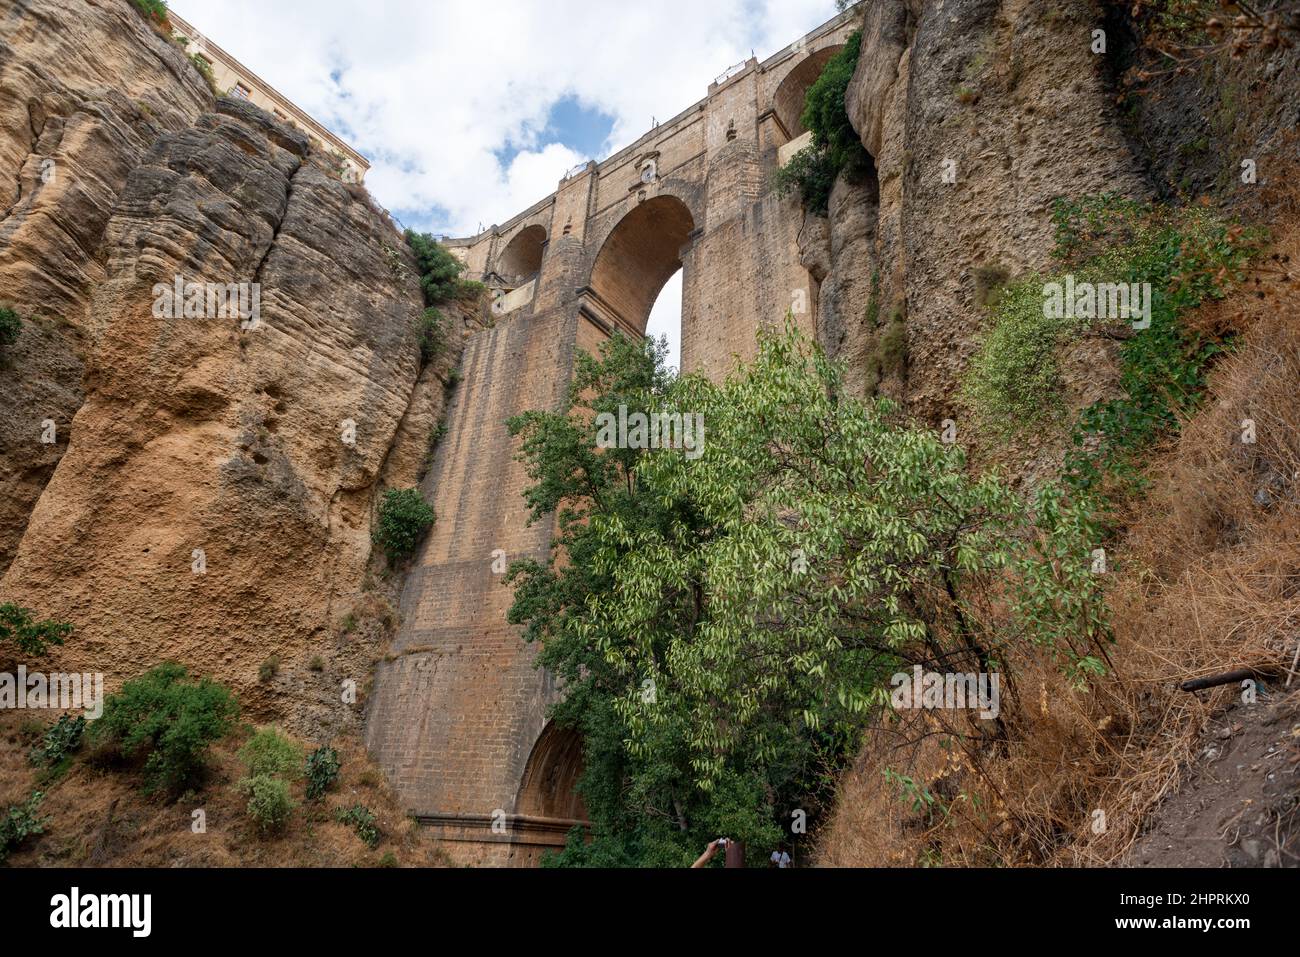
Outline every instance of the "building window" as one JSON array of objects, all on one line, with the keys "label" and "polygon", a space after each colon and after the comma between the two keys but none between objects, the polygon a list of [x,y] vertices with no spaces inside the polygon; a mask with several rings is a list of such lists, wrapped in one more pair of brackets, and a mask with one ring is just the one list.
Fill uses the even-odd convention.
[{"label": "building window", "polygon": [[242,83],[236,83],[230,92],[233,97],[243,100],[248,100],[251,92],[251,90]]}]

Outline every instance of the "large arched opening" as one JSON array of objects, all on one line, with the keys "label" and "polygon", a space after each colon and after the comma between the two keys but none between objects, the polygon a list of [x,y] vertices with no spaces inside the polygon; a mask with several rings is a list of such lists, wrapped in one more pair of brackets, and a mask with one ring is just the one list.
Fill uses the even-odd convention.
[{"label": "large arched opening", "polygon": [[576,788],[583,771],[583,750],[581,737],[576,731],[548,722],[533,748],[525,768],[516,803],[516,811],[521,816],[567,821],[585,821],[586,809]]},{"label": "large arched opening", "polygon": [[685,203],[673,195],[661,195],[642,202],[624,216],[608,236],[597,255],[588,285],[584,292],[584,305],[607,326],[636,336],[645,335],[650,314],[666,282],[683,268],[682,253],[695,229],[694,217]]}]

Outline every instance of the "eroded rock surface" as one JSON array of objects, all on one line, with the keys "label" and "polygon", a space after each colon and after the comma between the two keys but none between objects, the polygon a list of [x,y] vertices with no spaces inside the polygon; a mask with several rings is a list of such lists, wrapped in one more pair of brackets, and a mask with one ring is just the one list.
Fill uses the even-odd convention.
[{"label": "eroded rock surface", "polygon": [[[0,583],[0,596],[76,625],[76,636],[61,653],[64,666],[106,673],[110,686],[166,658],[181,661],[234,687],[248,711],[310,733],[357,719],[340,701],[339,681],[365,683],[377,648],[341,635],[339,620],[352,616],[366,575],[373,513],[382,487],[417,483],[445,399],[435,367],[421,370],[416,324],[423,305],[413,259],[394,227],[359,188],[342,183],[310,154],[307,138],[243,101],[213,98],[180,51],[155,34],[125,0],[55,13],[53,4],[21,4],[3,14],[4,162],[20,164],[16,204],[0,228],[0,296],[29,318],[5,376],[4,461],[7,511],[0,515],[0,544],[12,557]],[[159,314],[159,289],[182,283],[243,285],[258,316]],[[50,417],[57,424],[58,446],[41,446],[38,423]],[[41,162],[49,155],[57,161],[54,179],[40,183]],[[70,62],[54,76],[45,70],[52,56]]]}]

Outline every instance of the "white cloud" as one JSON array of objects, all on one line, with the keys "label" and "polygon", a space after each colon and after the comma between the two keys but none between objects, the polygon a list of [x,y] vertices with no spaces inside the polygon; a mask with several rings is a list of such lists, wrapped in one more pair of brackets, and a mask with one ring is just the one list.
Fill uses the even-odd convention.
[{"label": "white cloud", "polygon": [[[605,0],[379,0],[363,6],[331,0],[174,0],[176,11],[330,128],[335,129],[373,162],[366,182],[377,199],[412,225],[463,235],[513,215],[552,192],[565,171],[587,157],[542,131],[554,103],[568,96],[615,119],[605,154],[635,140],[649,128],[652,116],[664,121],[703,97],[712,78],[755,52],[761,59],[833,16],[833,0],[657,0],[652,4],[612,4]],[[512,147],[521,151],[506,163],[501,154]]]}]

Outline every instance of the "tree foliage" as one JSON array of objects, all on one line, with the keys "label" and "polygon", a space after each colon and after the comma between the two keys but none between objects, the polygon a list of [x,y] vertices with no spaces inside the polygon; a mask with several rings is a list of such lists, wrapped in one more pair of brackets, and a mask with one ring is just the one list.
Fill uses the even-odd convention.
[{"label": "tree foliage", "polygon": [[[969,477],[962,453],[932,433],[899,425],[888,402],[865,403],[843,396],[840,369],[790,326],[760,335],[758,358],[718,386],[697,375],[674,379],[664,369],[662,348],[613,338],[597,358],[581,356],[566,408],[557,413],[531,412],[510,422],[532,481],[526,497],[536,521],[554,512],[559,528],[548,562],[518,561],[510,571],[517,586],[510,618],[543,647],[539,658],[563,683],[565,695],[554,717],[584,733],[587,766],[581,786],[597,837],[589,846],[573,841],[560,863],[677,865],[690,862],[707,841],[725,834],[759,849],[774,847],[797,809],[814,815],[833,787],[832,772],[855,747],[866,723],[888,716],[890,676],[913,664],[960,671],[996,671],[1006,642],[1038,645],[1081,681],[1097,670],[1099,649],[1109,637],[1099,590],[1087,573],[1092,529],[1086,510],[1053,487],[1027,502],[995,477]],[[677,450],[597,449],[592,414],[619,410],[701,413],[707,429],[702,454],[694,459]],[[1016,614],[998,618],[987,599],[996,591],[1010,595]]]},{"label": "tree foliage", "polygon": [[805,208],[822,216],[827,213],[830,195],[836,179],[842,174],[852,179],[860,178],[872,169],[872,162],[849,118],[846,103],[846,95],[860,56],[861,34],[855,31],[847,40],[843,49],[829,60],[818,78],[809,88],[801,118],[803,125],[812,132],[812,144],[797,153],[776,175],[775,186],[781,195],[797,188]]},{"label": "tree foliage", "polygon": [[428,307],[459,297],[461,289],[461,276],[466,266],[455,258],[448,249],[428,233],[417,233],[408,229],[405,234],[406,241],[414,253],[420,274],[421,285]]}]

